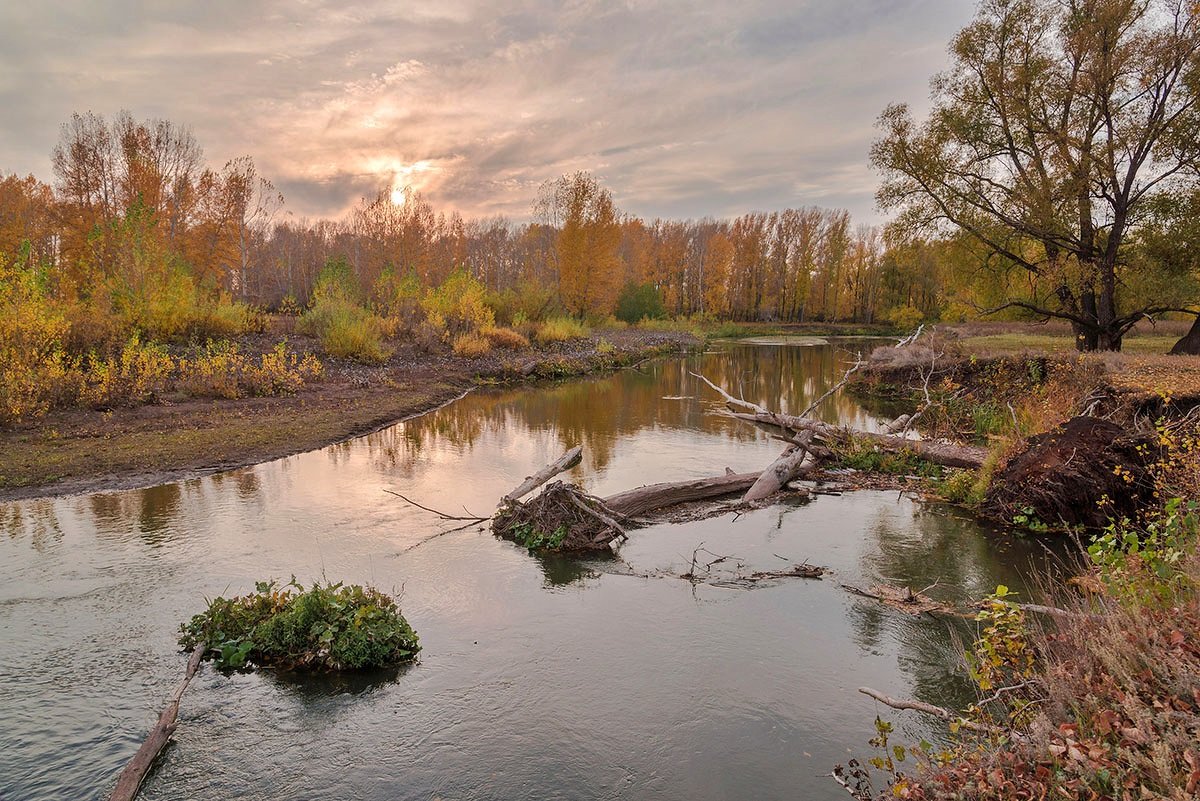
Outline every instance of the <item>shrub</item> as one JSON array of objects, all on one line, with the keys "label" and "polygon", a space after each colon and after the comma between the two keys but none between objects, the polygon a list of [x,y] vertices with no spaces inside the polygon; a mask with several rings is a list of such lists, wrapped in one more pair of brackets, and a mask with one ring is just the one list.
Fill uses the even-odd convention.
[{"label": "shrub", "polygon": [[483,329],[479,332],[495,347],[511,350],[518,350],[528,348],[530,344],[529,340],[520,333],[509,328],[491,326]]},{"label": "shrub", "polygon": [[457,355],[467,357],[476,357],[485,355],[491,351],[492,343],[490,339],[479,333],[465,333],[455,339],[453,345],[453,352]]},{"label": "shrub", "polygon": [[430,321],[438,323],[453,336],[495,325],[495,314],[486,303],[486,288],[466,270],[461,268],[453,271],[439,287],[427,294],[421,305]]},{"label": "shrub", "polygon": [[308,381],[319,379],[323,373],[323,367],[312,354],[299,355],[290,351],[284,342],[279,343],[270,351],[261,355],[257,361],[241,353],[235,344],[224,342],[210,342],[191,359],[180,359],[178,365],[180,386],[187,394],[197,397],[235,398],[249,396],[271,396],[292,394],[300,389]]},{"label": "shrub", "polygon": [[601,338],[595,347],[598,354],[605,355],[609,355],[615,352],[617,350],[611,341]]},{"label": "shrub", "polygon": [[910,304],[905,306],[895,307],[884,314],[883,318],[901,330],[906,331],[914,329],[924,321],[926,315],[914,306]]},{"label": "shrub", "polygon": [[552,316],[562,315],[564,310],[554,289],[546,283],[522,278],[515,287],[498,292],[489,292],[486,296],[486,303],[493,311],[497,323],[519,328],[523,323],[540,321]]},{"label": "shrub", "polygon": [[79,397],[83,404],[96,408],[111,408],[121,406],[134,406],[154,401],[165,389],[176,366],[175,362],[162,346],[144,343],[135,335],[125,345],[119,355],[107,360],[93,359],[84,374],[84,385]]},{"label": "shrub", "polygon": [[666,316],[662,296],[657,287],[650,283],[642,284],[631,283],[625,285],[618,299],[615,316],[626,323],[633,324],[645,319],[658,319]]},{"label": "shrub", "polygon": [[420,649],[417,636],[400,611],[394,599],[370,587],[317,582],[307,591],[293,579],[281,587],[273,581],[259,582],[253,594],[226,599],[220,597],[210,602],[206,610],[181,626],[180,645],[188,649],[200,647],[223,668],[237,669],[252,664],[291,670],[323,671],[379,668],[413,661]]},{"label": "shrub", "polygon": [[390,265],[381,275],[372,288],[372,294],[376,310],[387,320],[394,321],[396,331],[414,331],[424,319],[421,302],[423,290],[420,280],[414,271],[410,271],[399,277]]},{"label": "shrub", "polygon": [[557,317],[545,321],[536,328],[535,338],[539,344],[546,344],[584,338],[589,335],[589,330],[584,324],[574,318],[566,317]]},{"label": "shrub", "polygon": [[298,325],[300,332],[318,337],[324,351],[330,355],[366,363],[377,363],[385,361],[391,353],[383,345],[384,325],[381,319],[344,296],[339,289],[314,294],[314,304],[301,318]]},{"label": "shrub", "polygon": [[68,320],[41,291],[39,271],[29,268],[27,257],[9,263],[0,255],[0,428],[41,417],[53,406],[73,402],[77,388],[77,372],[62,348],[69,329]]},{"label": "shrub", "polygon": [[343,307],[343,309],[331,316],[327,325],[320,337],[323,350],[332,356],[344,358],[364,363],[380,363],[386,361],[391,352],[382,344],[383,335],[382,324],[379,318],[363,310],[352,307]]}]

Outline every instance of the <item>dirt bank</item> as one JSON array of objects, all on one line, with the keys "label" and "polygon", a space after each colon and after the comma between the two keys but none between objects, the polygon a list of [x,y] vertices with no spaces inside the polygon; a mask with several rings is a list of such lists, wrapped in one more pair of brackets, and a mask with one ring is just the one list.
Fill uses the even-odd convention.
[{"label": "dirt bank", "polygon": [[[478,385],[552,379],[623,367],[655,355],[674,352],[699,344],[695,338],[682,332],[629,330],[597,332],[587,339],[517,352],[498,351],[473,360],[444,353],[427,353],[401,343],[387,363],[374,368],[325,358],[325,377],[292,396],[229,400],[165,399],[158,404],[107,411],[73,410],[52,414],[34,425],[0,433],[0,500],[139,487],[246,466],[313,449],[370,432],[441,406]],[[315,349],[315,343],[294,336],[290,344],[298,350]]]}]

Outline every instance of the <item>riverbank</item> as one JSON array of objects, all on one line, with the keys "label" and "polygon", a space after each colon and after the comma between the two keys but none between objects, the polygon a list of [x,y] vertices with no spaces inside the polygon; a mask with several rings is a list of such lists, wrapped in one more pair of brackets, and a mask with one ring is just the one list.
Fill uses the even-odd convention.
[{"label": "riverbank", "polygon": [[[385,364],[370,367],[323,357],[324,376],[290,396],[211,400],[175,398],[147,405],[103,411],[76,409],[56,412],[33,424],[0,433],[0,501],[24,498],[134,488],[223,471],[280,458],[365,434],[434,409],[479,386],[555,379],[621,368],[651,357],[696,346],[701,341],[684,331],[630,329],[597,331],[585,338],[522,351],[490,353],[473,359],[446,352],[426,352],[411,344],[400,344]],[[300,352],[316,350],[316,344],[296,336],[289,344]]]}]

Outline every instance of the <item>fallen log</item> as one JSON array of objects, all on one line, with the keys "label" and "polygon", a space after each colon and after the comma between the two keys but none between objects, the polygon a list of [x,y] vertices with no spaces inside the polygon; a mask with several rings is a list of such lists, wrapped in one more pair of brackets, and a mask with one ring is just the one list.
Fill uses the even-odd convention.
[{"label": "fallen log", "polygon": [[907,451],[929,462],[948,467],[979,469],[987,457],[989,451],[984,447],[911,439],[902,436],[852,430],[835,426],[819,421],[773,412],[750,413],[731,411],[730,416],[743,421],[770,426],[788,431],[811,431],[820,438],[834,440],[852,438],[866,441],[884,450],[895,452]]},{"label": "fallen log", "polygon": [[159,753],[164,749],[176,728],[176,719],[181,699],[198,668],[205,650],[204,646],[197,646],[193,651],[185,672],[185,676],[175,690],[143,744],[123,770],[110,796],[110,801],[132,801],[136,796],[141,785]]},{"label": "fallen log", "polygon": [[787,450],[759,476],[743,497],[744,503],[763,499],[779,491],[799,473],[806,460],[810,459],[809,448],[815,435],[810,431],[805,431],[798,437],[795,444]]},{"label": "fallen log", "polygon": [[527,478],[518,486],[502,498],[502,504],[515,502],[545,483],[555,476],[580,464],[582,457],[582,446],[577,446],[569,450],[556,460]]},{"label": "fallen log", "polygon": [[628,490],[605,498],[604,502],[610,508],[628,517],[638,517],[671,506],[694,501],[704,500],[747,490],[757,481],[761,474],[755,473],[729,473],[715,477],[675,482],[663,482]]}]

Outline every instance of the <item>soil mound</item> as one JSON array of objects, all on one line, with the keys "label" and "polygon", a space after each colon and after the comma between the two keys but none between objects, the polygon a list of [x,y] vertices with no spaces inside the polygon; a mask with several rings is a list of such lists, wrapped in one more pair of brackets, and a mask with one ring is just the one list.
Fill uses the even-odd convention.
[{"label": "soil mound", "polygon": [[1011,459],[993,483],[985,502],[987,513],[996,519],[1010,523],[1023,517],[1036,527],[1040,522],[1052,528],[1080,527],[1092,531],[1101,530],[1109,521],[1124,517],[1133,518],[1153,500],[1154,483],[1148,469],[1158,456],[1157,448],[1149,437],[1130,433],[1123,427],[1104,419],[1089,417],[1075,417],[1053,431],[1030,437],[1025,451]]}]

